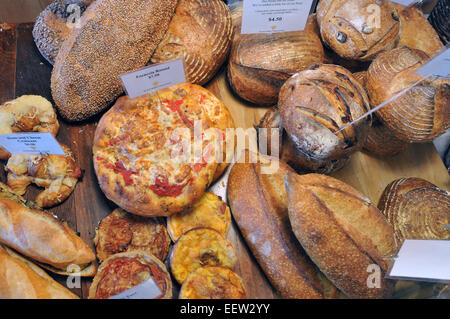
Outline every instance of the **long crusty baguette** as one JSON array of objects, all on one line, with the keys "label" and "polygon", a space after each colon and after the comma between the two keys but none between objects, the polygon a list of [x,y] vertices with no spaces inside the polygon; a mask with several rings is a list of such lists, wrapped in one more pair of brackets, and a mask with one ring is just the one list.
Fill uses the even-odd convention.
[{"label": "long crusty baguette", "polygon": [[0,299],[78,299],[78,297],[67,289],[52,279],[47,273],[37,266],[11,250],[5,246],[0,245]]},{"label": "long crusty baguette", "polygon": [[[233,216],[250,249],[268,278],[277,291],[285,298],[321,298],[328,297],[335,298],[338,294],[337,289],[318,271],[299,244],[291,230],[287,210],[287,198],[284,190],[283,179],[287,172],[291,170],[286,164],[279,162],[279,170],[273,174],[264,174],[260,163],[246,163],[236,163],[231,170],[228,185],[228,198]],[[276,164],[274,157],[271,161]]]},{"label": "long crusty baguette", "polygon": [[120,78],[120,74],[135,70],[145,66],[167,30],[178,0],[97,0],[90,5],[83,15],[80,21],[80,27],[74,30],[62,46],[55,61],[51,79],[51,86],[53,98],[61,115],[69,121],[78,121],[86,119],[102,111],[122,93],[123,89]]},{"label": "long crusty baguette", "polygon": [[342,291],[352,298],[386,298],[392,293],[392,283],[384,278],[386,272],[389,265],[386,259],[395,253],[395,245],[393,229],[378,209],[364,196],[348,185],[333,178],[324,175],[316,174],[298,175],[289,171],[286,181],[286,189],[289,206],[289,218],[295,235],[313,261],[326,276]]},{"label": "long crusty baguette", "polygon": [[49,213],[38,209],[34,209],[27,207],[25,202],[19,196],[12,193],[7,186],[0,183],[0,242],[35,260],[50,270],[62,274],[67,274],[70,269],[78,271],[75,266],[78,266],[80,271],[78,274],[82,276],[94,276],[97,267],[92,263],[95,259],[95,254],[68,226]]}]

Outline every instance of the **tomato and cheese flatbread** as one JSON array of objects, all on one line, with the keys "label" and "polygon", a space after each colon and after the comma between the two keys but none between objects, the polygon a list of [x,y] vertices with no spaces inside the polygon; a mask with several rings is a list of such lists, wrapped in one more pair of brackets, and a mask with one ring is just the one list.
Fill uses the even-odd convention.
[{"label": "tomato and cheese flatbread", "polygon": [[169,273],[164,265],[159,259],[152,255],[141,251],[128,251],[130,252],[121,253],[110,256],[100,266],[97,273],[94,278],[89,290],[89,299],[106,299],[137,286],[150,278],[152,278],[163,294],[157,299],[170,299],[172,296],[172,284]]},{"label": "tomato and cheese flatbread", "polygon": [[246,297],[245,290],[242,279],[230,269],[223,267],[209,266],[199,268],[191,273],[184,282],[181,288],[179,298],[182,299],[245,299]]},{"label": "tomato and cheese flatbread", "polygon": [[116,103],[100,120],[95,134],[93,151],[94,157],[94,165],[100,186],[107,197],[128,212],[145,216],[168,216],[182,211],[197,202],[211,183],[218,167],[217,156],[222,150],[217,146],[224,135],[208,133],[220,130],[219,126],[228,126],[227,117],[220,116],[221,112],[228,112],[221,102],[205,89],[197,85],[189,84],[180,84],[159,91],[152,95],[146,95],[133,99],[122,97]]},{"label": "tomato and cheese flatbread", "polygon": [[108,257],[114,254],[134,250],[138,250],[150,253],[162,261],[166,258],[170,244],[170,239],[164,221],[160,218],[146,218],[130,214],[119,208],[115,210],[100,222],[94,241],[98,258],[101,262]]},{"label": "tomato and cheese flatbread", "polygon": [[204,227],[215,229],[224,236],[226,236],[231,222],[231,216],[229,206],[216,195],[210,192],[206,192],[203,196],[192,208],[180,213],[168,217],[167,224],[167,228],[171,239],[175,242],[181,235],[190,230],[195,228]]},{"label": "tomato and cheese flatbread", "polygon": [[230,242],[217,231],[209,228],[197,228],[187,232],[181,236],[174,246],[170,258],[170,266],[172,274],[181,285],[189,274],[198,268],[205,266],[223,266],[232,269],[236,262],[236,256],[233,248]]}]

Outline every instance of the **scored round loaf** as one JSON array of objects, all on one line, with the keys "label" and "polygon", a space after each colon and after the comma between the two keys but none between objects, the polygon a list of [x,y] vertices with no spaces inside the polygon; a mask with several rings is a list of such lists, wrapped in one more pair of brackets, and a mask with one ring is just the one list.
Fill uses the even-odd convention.
[{"label": "scored round loaf", "polygon": [[84,120],[102,111],[123,92],[123,87],[120,79],[120,75],[140,68],[146,65],[154,51],[166,32],[178,0],[96,0],[87,8],[80,21],[80,27],[75,29],[63,44],[55,61],[51,79],[52,96],[61,115],[69,121],[79,121]]},{"label": "scored round loaf", "polygon": [[184,63],[187,82],[202,85],[210,80],[224,62],[231,46],[232,30],[231,14],[226,4],[220,0],[180,0],[177,6],[174,16],[169,25],[168,31],[154,53],[151,59],[151,63],[162,63],[170,60],[179,59],[183,59]]},{"label": "scored round loaf", "polygon": [[385,189],[379,201],[378,207],[393,226],[398,246],[401,245],[405,239],[421,239],[446,240],[450,239],[450,230],[444,227],[450,223],[450,193],[425,180],[418,178],[401,178],[390,183]]},{"label": "scored round loaf", "polygon": [[242,98],[253,103],[265,105],[271,105],[276,104],[280,87],[291,75],[308,67],[312,64],[324,62],[324,52],[320,39],[314,30],[315,18],[310,16],[304,31],[269,34],[247,34],[236,36],[233,42],[228,67],[228,79],[233,90]]},{"label": "scored round loaf", "polygon": [[307,70],[297,73],[284,84],[280,91],[278,106],[283,126],[299,154],[311,161],[327,161],[340,159],[348,156],[354,152],[360,150],[366,139],[371,122],[371,116],[366,117],[353,125],[339,131],[346,125],[359,118],[369,110],[368,98],[366,92],[349,71],[340,66],[323,64],[313,66]]},{"label": "scored round loaf", "polygon": [[[376,115],[395,136],[403,141],[413,143],[430,141],[444,132],[450,127],[450,79],[432,77],[423,81],[380,109],[376,111]],[[422,51],[405,47],[400,47],[395,49],[381,53],[370,65],[368,72],[366,89],[370,97],[370,106],[375,107],[392,98],[423,78],[423,76],[413,73],[429,60],[428,55]]]},{"label": "scored round loaf", "polygon": [[394,48],[397,44],[399,36],[400,25],[397,11],[390,1],[366,0],[321,0],[318,5],[317,10],[317,18],[320,29],[320,33],[325,45],[329,47],[340,56],[347,59],[366,61],[371,60],[381,51]]},{"label": "scored round loaf", "polygon": [[439,0],[429,15],[428,19],[432,25],[439,35],[442,41],[446,44],[450,41],[450,25],[448,21],[450,20],[450,0]]}]

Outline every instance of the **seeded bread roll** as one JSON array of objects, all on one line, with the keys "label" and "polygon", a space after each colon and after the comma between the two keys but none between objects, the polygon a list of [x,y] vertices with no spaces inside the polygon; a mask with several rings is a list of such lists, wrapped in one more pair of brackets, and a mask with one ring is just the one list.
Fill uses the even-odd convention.
[{"label": "seeded bread roll", "polygon": [[145,66],[166,32],[178,0],[97,0],[90,5],[82,17],[79,28],[75,29],[64,43],[56,59],[51,79],[51,86],[53,98],[60,113],[64,118],[70,121],[80,121],[88,118],[102,111],[124,91],[119,75]]}]

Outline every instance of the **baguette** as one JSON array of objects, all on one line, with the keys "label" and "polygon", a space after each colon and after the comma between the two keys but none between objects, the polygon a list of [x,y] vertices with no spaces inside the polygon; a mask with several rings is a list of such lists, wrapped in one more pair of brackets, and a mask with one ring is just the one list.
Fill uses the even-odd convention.
[{"label": "baguette", "polygon": [[78,297],[67,289],[55,281],[40,268],[5,246],[0,245],[0,299],[78,299]]}]

